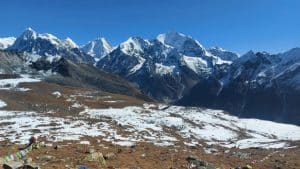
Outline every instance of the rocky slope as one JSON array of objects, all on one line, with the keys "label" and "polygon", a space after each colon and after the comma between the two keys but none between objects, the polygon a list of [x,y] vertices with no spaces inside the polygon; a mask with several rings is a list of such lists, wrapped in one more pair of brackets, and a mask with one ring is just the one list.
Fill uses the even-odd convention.
[{"label": "rocky slope", "polygon": [[150,99],[141,93],[138,89],[129,82],[117,76],[100,70],[89,64],[72,62],[71,60],[65,59],[63,56],[61,59],[50,62],[43,60],[38,60],[34,62],[31,61],[31,56],[20,52],[0,51],[0,79],[13,78],[19,77],[25,74],[29,74],[34,77],[50,82],[64,85],[69,86],[75,86],[82,87],[95,88],[106,92],[122,94],[127,95],[134,96],[141,99],[148,100]]}]

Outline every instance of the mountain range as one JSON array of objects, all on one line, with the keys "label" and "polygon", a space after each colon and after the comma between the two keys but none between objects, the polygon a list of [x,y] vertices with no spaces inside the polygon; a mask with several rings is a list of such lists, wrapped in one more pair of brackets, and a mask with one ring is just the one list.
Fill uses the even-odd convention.
[{"label": "mountain range", "polygon": [[[72,39],[68,38],[62,40],[51,34],[45,33],[38,33],[29,27],[18,38],[0,38],[0,47],[2,55],[7,59],[0,61],[0,73],[20,73],[28,71],[35,74],[55,83],[92,86],[110,92],[120,92],[129,95],[133,95],[153,100],[187,106],[202,106],[213,108],[223,109],[229,112],[243,117],[258,118],[291,123],[300,125],[300,105],[296,103],[300,98],[300,48],[295,48],[283,53],[275,54],[264,52],[255,52],[251,51],[241,56],[233,52],[225,50],[219,47],[206,48],[198,41],[189,36],[175,32],[163,33],[152,39],[145,39],[138,37],[132,37],[118,45],[113,47],[105,38],[97,38],[82,46],[78,46]],[[65,78],[57,78],[57,74]],[[110,84],[117,84],[112,87]]]}]

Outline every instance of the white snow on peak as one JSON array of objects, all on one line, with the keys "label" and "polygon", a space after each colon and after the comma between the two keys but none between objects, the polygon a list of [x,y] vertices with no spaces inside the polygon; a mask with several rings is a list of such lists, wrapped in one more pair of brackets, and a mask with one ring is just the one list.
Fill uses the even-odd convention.
[{"label": "white snow on peak", "polygon": [[67,37],[63,42],[66,47],[73,48],[78,48],[78,46],[71,38]]},{"label": "white snow on peak", "polygon": [[43,39],[48,41],[54,45],[59,46],[63,46],[63,43],[60,39],[53,35],[48,33],[41,33],[43,34],[38,33],[31,28],[27,28],[21,35],[21,36],[16,39],[16,41],[17,43],[19,39],[26,40],[30,40]]},{"label": "white snow on peak", "polygon": [[148,40],[144,40],[140,38],[132,37],[131,36],[128,40],[120,44],[120,47],[123,53],[124,52],[126,54],[131,55],[137,52],[139,53],[143,52],[143,50],[145,46],[150,45],[150,42]]},{"label": "white snow on peak", "polygon": [[3,37],[5,38],[0,38],[0,49],[5,49],[9,47],[15,42],[16,38],[14,37]]},{"label": "white snow on peak", "polygon": [[49,40],[52,44],[57,45],[63,44],[60,39],[59,39],[55,36],[51,34],[47,33],[43,33],[45,34],[38,34],[38,36],[37,37],[42,39]]},{"label": "white snow on peak", "polygon": [[213,48],[208,48],[207,51],[209,54],[210,55],[216,56],[214,57],[219,59],[216,59],[216,62],[221,64],[224,63],[230,64],[233,60],[235,60],[240,57],[240,55],[236,53],[232,52],[229,51],[219,47],[211,47]]},{"label": "white snow on peak", "polygon": [[20,37],[25,40],[32,39],[36,39],[37,35],[37,34],[33,29],[29,27],[30,28],[28,28],[24,31]]},{"label": "white snow on peak", "polygon": [[105,38],[97,38],[97,39],[90,41],[85,45],[81,47],[81,50],[86,53],[92,56],[100,59],[101,58],[106,55],[110,52],[112,51],[112,47],[109,43]]},{"label": "white snow on peak", "polygon": [[203,46],[196,40],[195,40],[191,37],[181,33],[175,32],[169,32],[167,33],[159,34],[156,39],[162,43],[168,46],[175,47],[173,48],[181,49],[185,42],[189,40],[191,40],[195,42],[199,47],[203,48]]},{"label": "white snow on peak", "polygon": [[228,51],[220,47],[215,46],[208,49],[211,50],[216,50],[222,52],[226,52]]}]

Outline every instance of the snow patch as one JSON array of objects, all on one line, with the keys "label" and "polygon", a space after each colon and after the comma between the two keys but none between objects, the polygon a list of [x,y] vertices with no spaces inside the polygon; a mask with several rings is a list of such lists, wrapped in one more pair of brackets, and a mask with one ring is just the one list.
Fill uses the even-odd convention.
[{"label": "snow patch", "polygon": [[167,66],[160,63],[155,63],[155,73],[159,75],[160,75],[172,74],[174,71],[175,67],[174,65],[170,66]]},{"label": "snow patch", "polygon": [[75,102],[77,103],[72,104],[71,107],[76,108],[80,108],[84,106],[82,105],[80,105],[82,104]]},{"label": "snow patch", "polygon": [[88,141],[80,141],[79,144],[90,145],[90,142]]},{"label": "snow patch", "polygon": [[[105,141],[124,146],[129,146],[134,145],[139,142],[145,142],[152,143],[159,146],[170,146],[174,145],[182,140],[185,145],[190,146],[201,146],[198,142],[204,142],[209,145],[213,144],[229,148],[236,147],[241,149],[254,147],[269,148],[290,148],[289,141],[296,141],[300,140],[300,127],[296,126],[255,119],[239,119],[238,117],[229,115],[220,110],[181,107],[177,106],[167,106],[146,104],[142,107],[136,107],[134,106],[122,108],[96,109],[90,109],[85,106],[85,110],[79,113],[79,117],[68,116],[64,118],[56,117],[48,117],[49,113],[43,113],[12,111],[0,111],[0,123],[4,124],[0,130],[0,141],[7,140],[20,143],[26,143],[29,137],[39,130],[39,137],[46,137],[49,141],[80,140],[83,136],[98,137]],[[96,119],[88,122],[84,119]],[[181,137],[181,139],[176,138]]]},{"label": "snow patch", "polygon": [[63,95],[58,91],[56,91],[51,94],[53,95],[57,98],[59,98]]},{"label": "snow patch", "polygon": [[[151,142],[157,145],[173,144],[178,141],[175,137],[164,129],[166,127],[172,128],[184,139],[186,139],[185,144],[194,144],[198,141],[190,141],[192,137],[197,140],[204,140],[208,144],[215,144],[226,147],[250,148],[251,147],[274,148],[280,148],[287,147],[289,141],[293,141],[300,140],[300,127],[292,125],[282,124],[268,121],[253,119],[240,119],[234,116],[224,114],[222,110],[217,110],[171,106],[162,110],[153,108],[129,107],[118,109],[113,108],[109,109],[88,109],[81,113],[81,115],[87,115],[89,118],[102,119],[106,118],[111,119],[121,126],[127,126],[124,130],[132,134],[126,137],[133,142],[142,141]],[[240,137],[240,133],[244,133],[247,137]]]},{"label": "snow patch", "polygon": [[26,83],[41,82],[39,81],[41,80],[32,78],[28,75],[21,75],[21,77],[20,78],[4,79],[0,79],[0,90],[10,90],[17,87],[20,83]]},{"label": "snow patch", "polygon": [[7,105],[4,101],[0,100],[0,108],[6,107]]},{"label": "snow patch", "polygon": [[147,59],[141,58],[143,57],[138,57],[138,61],[139,63],[133,67],[130,71],[130,74],[132,74],[141,69],[144,64],[146,60]]},{"label": "snow patch", "polygon": [[185,65],[197,74],[199,74],[204,70],[202,69],[207,69],[208,65],[207,66],[207,61],[199,57],[191,57],[183,55],[183,57],[182,58]]}]

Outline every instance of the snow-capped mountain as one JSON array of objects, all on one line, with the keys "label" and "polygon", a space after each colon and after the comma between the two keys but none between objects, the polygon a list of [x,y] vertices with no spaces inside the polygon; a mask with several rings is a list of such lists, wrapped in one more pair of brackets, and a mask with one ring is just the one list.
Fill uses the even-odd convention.
[{"label": "snow-capped mountain", "polygon": [[233,52],[225,50],[219,47],[213,47],[208,49],[207,50],[207,51],[216,56],[220,57],[221,59],[229,61],[233,61],[239,57],[239,55]]},{"label": "snow-capped mountain", "polygon": [[98,60],[112,51],[112,47],[109,43],[105,38],[97,38],[97,39],[90,41],[85,45],[81,47],[81,50],[87,54],[91,55],[92,56]]},{"label": "snow-capped mountain", "polygon": [[178,99],[184,95],[187,91],[201,79],[205,79],[212,75],[215,71],[219,71],[218,65],[230,65],[230,60],[224,60],[219,57],[214,55],[209,52],[196,40],[186,35],[175,32],[170,32],[168,33],[158,35],[155,39],[147,40],[137,37],[132,37],[122,43],[111,52],[105,56],[97,63],[97,67],[124,77],[135,83],[146,93],[155,99],[167,101],[173,101]]},{"label": "snow-capped mountain", "polygon": [[93,63],[94,59],[90,56],[84,53],[79,50],[77,45],[69,38],[62,40],[51,34],[46,33],[42,34],[35,32],[33,29],[29,28],[24,31],[8,49],[20,52],[25,52],[32,55],[31,61],[35,61],[40,60],[45,60],[51,62],[54,60],[58,60],[63,57],[71,60],[77,62]]},{"label": "snow-capped mountain", "polygon": [[192,56],[197,56],[205,54],[205,52],[206,52],[204,48],[198,41],[193,39],[194,38],[185,35],[181,33],[175,32],[170,32],[166,33],[158,35],[156,39],[162,43],[163,44],[171,47],[177,49],[177,51],[185,55]]},{"label": "snow-capped mountain", "polygon": [[79,48],[79,47],[71,38],[67,37],[63,42],[64,46],[65,46],[71,49],[75,48]]},{"label": "snow-capped mountain", "polygon": [[300,96],[300,48],[295,48],[286,52],[273,55],[265,52],[259,52],[255,53],[251,51],[233,61],[227,74],[219,78],[211,79],[205,82],[198,83],[183,99],[178,102],[182,105],[204,106],[224,109],[241,116],[245,117],[260,118],[284,122],[292,122],[300,125],[299,111],[300,107],[298,103]]},{"label": "snow-capped mountain", "polygon": [[0,49],[3,49],[1,50],[8,48],[9,47],[15,42],[16,38],[14,37],[7,37],[3,38],[0,38]]}]

